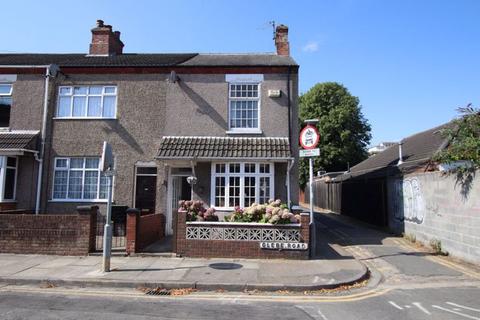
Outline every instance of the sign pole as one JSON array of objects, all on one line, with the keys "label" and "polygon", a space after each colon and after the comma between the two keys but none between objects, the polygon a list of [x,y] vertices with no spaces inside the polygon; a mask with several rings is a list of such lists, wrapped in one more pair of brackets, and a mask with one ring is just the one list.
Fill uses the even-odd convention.
[{"label": "sign pole", "polygon": [[310,182],[309,191],[309,195],[310,215],[310,223],[313,223],[313,217],[314,219],[313,212],[314,208],[313,199],[313,157],[309,157],[309,184]]},{"label": "sign pole", "polygon": [[110,172],[106,172],[107,176],[108,184],[108,197],[107,208],[106,223],[104,228],[103,255],[103,272],[110,272],[111,249],[112,243],[112,232],[111,217],[112,195],[112,186],[113,174]]},{"label": "sign pole", "polygon": [[317,147],[320,139],[320,135],[315,125],[318,123],[318,119],[308,119],[310,120],[305,120],[306,126],[301,130],[299,140],[300,144],[302,148],[299,153],[299,157],[308,157],[309,161],[309,204],[310,210],[309,210],[311,238],[311,248],[310,254],[315,256],[316,248],[316,229],[314,219],[314,210],[313,179],[313,157],[320,156],[320,151]]},{"label": "sign pole", "polygon": [[99,165],[100,171],[103,173],[107,180],[107,188],[108,196],[106,217],[106,221],[104,229],[102,267],[103,272],[110,272],[110,268],[112,243],[112,211],[111,213],[112,205],[113,181],[113,177],[115,173],[114,168],[114,158],[111,146],[104,140],[102,154]]}]

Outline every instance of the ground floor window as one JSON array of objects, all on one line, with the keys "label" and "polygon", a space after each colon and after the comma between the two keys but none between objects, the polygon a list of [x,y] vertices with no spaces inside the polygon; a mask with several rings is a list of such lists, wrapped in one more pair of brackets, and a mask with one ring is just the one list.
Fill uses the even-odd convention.
[{"label": "ground floor window", "polygon": [[16,157],[4,156],[0,156],[0,201],[11,200],[15,200],[16,194],[16,188],[17,172],[18,160]]},{"label": "ground floor window", "polygon": [[108,195],[108,181],[104,174],[99,169],[99,157],[76,157],[74,158],[55,158],[55,162],[53,188],[53,200],[93,201],[100,200],[106,200]]},{"label": "ground floor window", "polygon": [[264,203],[274,197],[274,190],[273,186],[274,174],[274,163],[263,163],[245,162],[235,163],[212,163],[211,205],[219,209],[231,209],[236,206],[247,207],[254,203]]}]

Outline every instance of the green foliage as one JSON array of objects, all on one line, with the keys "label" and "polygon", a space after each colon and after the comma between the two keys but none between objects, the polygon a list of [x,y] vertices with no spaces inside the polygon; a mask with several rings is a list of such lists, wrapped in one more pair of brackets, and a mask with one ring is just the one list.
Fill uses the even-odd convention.
[{"label": "green foliage", "polygon": [[447,138],[449,143],[447,147],[435,155],[433,160],[442,163],[450,164],[461,161],[467,161],[462,165],[458,166],[446,174],[456,174],[456,183],[461,187],[460,191],[463,197],[467,199],[471,189],[476,172],[480,167],[480,110],[475,108],[470,104],[466,107],[457,109],[461,115],[461,117],[452,121],[452,126],[442,131],[443,135]]},{"label": "green foliage", "polygon": [[[466,107],[457,109],[461,115],[461,117],[453,121],[453,125],[443,131],[443,134],[449,139],[449,146],[437,154],[434,158],[436,161],[444,163],[452,163],[463,160],[470,161],[473,167],[472,169],[480,169],[480,109],[473,108],[471,104]],[[457,170],[467,170],[470,168],[461,167]]]},{"label": "green foliage", "polygon": [[[317,84],[300,97],[300,128],[303,128],[303,120],[315,118],[319,119],[318,127],[321,137],[319,146],[321,155],[314,159],[314,171],[325,170],[328,172],[337,171],[346,171],[349,163],[352,166],[366,159],[368,155],[366,148],[370,141],[371,137],[371,128],[361,111],[358,98],[351,95],[347,88],[338,83],[331,82]],[[308,160],[304,159],[300,161],[300,185],[303,188],[308,180]]]},{"label": "green foliage", "polygon": [[416,242],[416,238],[415,234],[410,233],[406,233],[402,235],[404,236],[404,238],[408,241],[414,243]]},{"label": "green foliage", "polygon": [[439,255],[443,255],[447,256],[448,254],[448,252],[443,250],[442,247],[441,241],[437,239],[431,239],[430,242],[430,246],[434,251],[435,253]]}]

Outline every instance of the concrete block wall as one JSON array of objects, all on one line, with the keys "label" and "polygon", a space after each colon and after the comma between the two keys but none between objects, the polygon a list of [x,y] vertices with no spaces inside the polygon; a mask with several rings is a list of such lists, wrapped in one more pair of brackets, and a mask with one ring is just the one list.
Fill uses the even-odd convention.
[{"label": "concrete block wall", "polygon": [[440,172],[429,172],[407,175],[402,178],[388,179],[388,199],[389,227],[396,232],[415,236],[417,240],[429,246],[431,240],[437,240],[441,242],[442,250],[446,251],[453,256],[472,263],[480,264],[480,175],[478,171],[467,192],[457,180],[454,175],[446,175]]}]

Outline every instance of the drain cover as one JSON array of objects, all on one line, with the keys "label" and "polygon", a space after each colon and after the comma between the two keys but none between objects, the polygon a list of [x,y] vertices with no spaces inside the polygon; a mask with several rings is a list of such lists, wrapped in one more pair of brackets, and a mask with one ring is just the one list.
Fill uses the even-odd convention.
[{"label": "drain cover", "polygon": [[243,267],[241,264],[231,263],[213,263],[208,266],[213,269],[224,270],[230,270],[239,269]]},{"label": "drain cover", "polygon": [[163,296],[169,295],[172,293],[168,290],[166,289],[154,288],[156,289],[149,290],[145,292],[146,295]]}]

